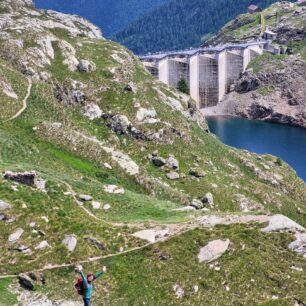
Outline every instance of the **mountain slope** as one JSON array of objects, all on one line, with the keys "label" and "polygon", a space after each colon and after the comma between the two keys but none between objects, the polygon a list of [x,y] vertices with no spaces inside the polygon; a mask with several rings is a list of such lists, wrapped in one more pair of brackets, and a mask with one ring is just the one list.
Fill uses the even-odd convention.
[{"label": "mountain slope", "polygon": [[[306,112],[305,112],[306,100],[306,11],[294,4],[287,2],[281,2],[273,5],[264,11],[267,27],[277,34],[275,45],[288,48],[290,54],[275,55],[268,53],[258,57],[250,63],[249,69],[238,82],[234,91],[227,95],[222,103],[216,107],[205,111],[216,114],[236,115],[256,119],[306,127]],[[260,36],[261,26],[259,22],[260,18],[258,14],[253,15],[245,14],[239,16],[224,27],[213,37],[207,42],[210,44],[224,44],[229,42],[246,41]],[[246,89],[247,84],[257,84]]]},{"label": "mountain slope", "polygon": [[[36,10],[25,0],[5,0],[0,3],[0,66],[1,106],[6,112],[1,112],[0,139],[0,235],[1,256],[0,265],[0,305],[15,305],[17,297],[26,306],[47,305],[79,305],[79,297],[73,287],[76,276],[73,268],[76,263],[84,264],[86,272],[100,270],[103,265],[107,265],[108,273],[96,283],[94,302],[98,305],[201,305],[212,302],[220,305],[255,304],[271,304],[277,297],[284,305],[306,301],[304,286],[306,264],[303,258],[304,250],[291,251],[287,246],[301,236],[304,228],[284,217],[272,215],[281,213],[306,226],[306,187],[287,164],[272,156],[261,156],[227,147],[207,131],[206,121],[194,108],[194,100],[154,80],[134,55],[118,44],[104,39],[98,29],[82,18],[56,13]],[[198,257],[200,251],[207,243],[219,239],[225,240],[227,251],[217,261],[200,263]],[[16,275],[33,283],[35,291],[20,289]]]},{"label": "mountain slope", "polygon": [[144,13],[153,9],[166,2],[167,0],[145,0],[140,1],[136,0],[118,0],[114,1],[108,0],[76,0],[72,1],[68,0],[34,0],[38,8],[51,9],[61,12],[80,15],[86,18],[92,22],[103,28],[104,35],[109,36],[115,33],[128,25],[128,23],[136,19]]},{"label": "mountain slope", "polygon": [[[189,1],[173,0],[169,3],[167,3],[137,20],[133,22],[120,32],[113,36],[114,40],[119,42],[138,54],[143,54],[149,52],[154,52],[164,50],[171,50],[188,48],[200,45],[202,40],[207,38],[211,34],[218,30],[227,22],[239,14],[245,12],[250,2],[249,0],[238,1],[232,0],[221,0],[217,1],[211,0],[193,0]],[[276,0],[257,0],[251,2],[265,8]]]}]

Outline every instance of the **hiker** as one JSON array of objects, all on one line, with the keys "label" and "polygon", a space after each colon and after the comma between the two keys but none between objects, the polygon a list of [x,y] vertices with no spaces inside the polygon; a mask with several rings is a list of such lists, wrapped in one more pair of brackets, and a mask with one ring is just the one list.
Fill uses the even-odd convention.
[{"label": "hiker", "polygon": [[103,267],[103,271],[95,273],[96,274],[90,273],[86,276],[84,275],[82,266],[78,265],[75,269],[75,271],[81,275],[81,279],[80,277],[75,287],[79,294],[83,296],[84,304],[84,306],[90,306],[91,302],[91,298],[93,291],[93,282],[98,278],[103,275],[106,271],[106,267]]}]

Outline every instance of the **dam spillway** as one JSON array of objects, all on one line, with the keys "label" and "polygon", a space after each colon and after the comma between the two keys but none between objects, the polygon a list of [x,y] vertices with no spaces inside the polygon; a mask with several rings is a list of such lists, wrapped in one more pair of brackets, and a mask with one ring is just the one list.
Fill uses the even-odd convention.
[{"label": "dam spillway", "polygon": [[237,81],[245,70],[252,59],[263,53],[267,45],[267,41],[263,40],[261,41],[256,41],[243,44],[232,44],[216,47],[202,48],[183,51],[179,51],[169,52],[139,56],[139,58],[150,73],[164,83],[173,87],[177,87],[180,80],[184,79],[190,87],[190,95],[197,103],[198,109],[217,105],[230,90],[232,85]]}]

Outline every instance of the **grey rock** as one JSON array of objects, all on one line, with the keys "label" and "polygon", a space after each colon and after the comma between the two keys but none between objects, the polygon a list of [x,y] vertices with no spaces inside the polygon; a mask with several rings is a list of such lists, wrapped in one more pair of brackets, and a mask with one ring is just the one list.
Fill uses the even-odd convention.
[{"label": "grey rock", "polygon": [[10,171],[6,171],[4,175],[4,178],[8,180],[10,180],[23,184],[30,186],[34,186],[36,177],[37,176],[35,171],[25,172],[17,172],[15,173]]},{"label": "grey rock", "polygon": [[215,260],[222,256],[228,249],[230,244],[230,239],[225,239],[227,240],[215,240],[210,242],[204,247],[200,249],[200,252],[198,256],[198,259],[200,263],[205,262],[210,262]]},{"label": "grey rock", "polygon": [[189,174],[192,176],[199,178],[205,177],[206,175],[206,174],[203,170],[194,168],[193,168],[189,170]]},{"label": "grey rock", "polygon": [[25,231],[21,228],[19,228],[15,230],[15,232],[10,235],[8,240],[10,243],[14,243],[14,242],[18,241],[24,232]]},{"label": "grey rock", "polygon": [[163,158],[159,156],[153,156],[151,159],[152,162],[155,166],[160,167],[164,166],[166,164],[166,160]]},{"label": "grey rock", "polygon": [[197,199],[193,199],[190,205],[191,206],[198,210],[203,208],[204,206],[203,202],[201,200]]},{"label": "grey rock", "polygon": [[92,196],[83,194],[79,194],[81,195],[78,195],[78,199],[85,202],[88,201],[92,201],[93,200]]},{"label": "grey rock", "polygon": [[96,67],[95,63],[94,63],[91,61],[83,59],[82,58],[79,62],[79,63],[77,67],[80,72],[91,72],[96,71]]},{"label": "grey rock", "polygon": [[303,227],[287,217],[282,215],[274,215],[269,218],[269,225],[261,230],[263,232],[267,232],[286,231],[292,231],[294,232],[299,231],[303,231],[305,230],[304,227]]},{"label": "grey rock", "polygon": [[179,173],[175,172],[172,171],[172,172],[166,174],[167,178],[171,180],[176,180],[180,178],[180,177]]},{"label": "grey rock", "polygon": [[104,244],[95,238],[91,237],[88,237],[84,238],[86,241],[93,245],[100,250],[105,250],[105,248]]},{"label": "grey rock", "polygon": [[35,286],[33,281],[28,275],[24,274],[19,274],[18,277],[19,283],[21,287],[27,290],[33,291]]},{"label": "grey rock", "polygon": [[0,200],[0,210],[6,210],[11,208],[11,205],[4,201]]},{"label": "grey rock", "polygon": [[103,113],[99,106],[93,103],[92,103],[88,105],[87,104],[84,111],[84,115],[91,120],[95,120],[93,119],[99,118],[101,117]]},{"label": "grey rock", "polygon": [[209,204],[207,205],[212,206],[214,203],[214,199],[212,194],[210,193],[206,193],[204,197],[201,200],[202,203],[205,204]]},{"label": "grey rock", "polygon": [[41,241],[35,248],[35,250],[41,250],[46,248],[50,248],[51,247],[47,241],[45,240],[43,241]]},{"label": "grey rock", "polygon": [[302,256],[305,258],[306,258],[306,234],[304,233],[297,233],[296,236],[296,240],[289,244],[289,248],[293,251]]},{"label": "grey rock", "polygon": [[179,285],[177,284],[176,283],[173,287],[173,289],[177,298],[180,299],[182,299],[184,297],[185,293],[184,289]]},{"label": "grey rock", "polygon": [[75,235],[66,235],[63,241],[62,241],[64,245],[65,245],[69,252],[73,252],[77,245],[77,239]]},{"label": "grey rock", "polygon": [[173,155],[169,155],[169,157],[166,161],[166,167],[167,167],[174,170],[179,170],[179,162]]}]

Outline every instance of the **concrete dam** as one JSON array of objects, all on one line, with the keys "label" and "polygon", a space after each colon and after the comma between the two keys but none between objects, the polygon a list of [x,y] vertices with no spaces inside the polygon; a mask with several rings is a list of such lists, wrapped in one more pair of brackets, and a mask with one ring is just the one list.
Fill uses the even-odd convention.
[{"label": "concrete dam", "polygon": [[140,56],[139,58],[150,73],[164,83],[170,86],[177,87],[180,80],[184,79],[190,87],[190,95],[197,103],[199,109],[217,105],[230,90],[232,85],[237,81],[245,70],[252,59],[263,53],[268,41],[257,41],[243,44],[233,44],[216,47],[202,48],[179,52],[179,51]]}]

